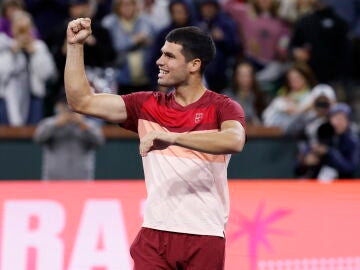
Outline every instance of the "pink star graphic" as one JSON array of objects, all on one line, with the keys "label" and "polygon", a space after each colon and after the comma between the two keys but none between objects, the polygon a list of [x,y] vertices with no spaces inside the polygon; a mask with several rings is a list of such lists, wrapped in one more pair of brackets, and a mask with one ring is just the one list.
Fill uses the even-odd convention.
[{"label": "pink star graphic", "polygon": [[268,239],[268,235],[289,235],[290,233],[285,230],[278,229],[271,227],[272,223],[277,221],[292,213],[292,210],[288,209],[279,209],[271,213],[267,216],[263,216],[264,214],[265,203],[263,201],[257,208],[255,215],[253,219],[248,218],[239,212],[235,210],[232,213],[232,224],[236,225],[237,229],[229,235],[229,241],[230,243],[237,240],[246,235],[248,235],[248,247],[250,259],[250,270],[257,270],[258,255],[258,251],[262,244],[268,251],[272,252],[273,249]]}]

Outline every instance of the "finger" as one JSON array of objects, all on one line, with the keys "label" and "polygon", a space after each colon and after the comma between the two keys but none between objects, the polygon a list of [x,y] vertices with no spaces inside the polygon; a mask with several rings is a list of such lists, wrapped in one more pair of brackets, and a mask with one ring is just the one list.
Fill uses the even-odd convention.
[{"label": "finger", "polygon": [[144,149],[144,143],[142,142],[140,142],[139,148],[139,152],[142,157],[144,157],[144,152],[143,147]]},{"label": "finger", "polygon": [[78,20],[74,20],[69,23],[69,27],[71,30],[71,31],[75,33],[79,32],[81,28],[80,29],[80,24]]},{"label": "finger", "polygon": [[85,28],[89,28],[91,25],[91,19],[89,18],[81,18],[80,21],[81,26]]}]

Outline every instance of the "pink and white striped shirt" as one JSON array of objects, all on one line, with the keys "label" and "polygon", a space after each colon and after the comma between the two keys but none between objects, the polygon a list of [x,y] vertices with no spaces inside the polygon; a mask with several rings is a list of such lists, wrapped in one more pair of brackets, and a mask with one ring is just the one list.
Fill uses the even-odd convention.
[{"label": "pink and white striped shirt", "polygon": [[[143,227],[167,231],[201,235],[211,235],[223,237],[229,213],[229,198],[227,180],[227,168],[231,155],[216,155],[204,153],[178,146],[173,145],[163,150],[156,150],[149,152],[147,156],[142,159],[147,190],[147,200],[144,213]],[[245,127],[244,112],[240,105],[226,96],[207,90],[199,100],[185,107],[180,105],[175,101],[173,92],[166,94],[158,92],[140,92],[122,96],[125,102],[128,118],[122,125],[125,128],[139,133],[140,139],[150,131],[180,132],[188,133],[211,132],[220,130],[221,123],[227,120],[237,120]]]}]

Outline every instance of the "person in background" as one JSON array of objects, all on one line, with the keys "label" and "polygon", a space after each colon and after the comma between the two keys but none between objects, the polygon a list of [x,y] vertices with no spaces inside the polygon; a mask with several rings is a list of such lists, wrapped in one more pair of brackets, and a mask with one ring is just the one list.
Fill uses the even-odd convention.
[{"label": "person in background", "polygon": [[255,71],[254,67],[248,62],[241,61],[236,64],[233,74],[233,80],[231,89],[224,90],[224,94],[229,96],[240,104],[241,104],[245,112],[246,117],[246,121],[248,124],[257,125],[261,124],[261,117],[262,113],[266,106],[265,98],[261,89],[259,85],[256,80]]},{"label": "person in background", "polygon": [[228,0],[224,2],[224,10],[230,14],[237,23],[241,39],[244,43],[244,58],[253,63],[258,71],[262,70],[269,64],[275,61],[284,61],[287,57],[287,53],[289,37],[289,28],[277,15],[278,10],[277,1],[275,0],[250,0],[245,3],[240,3],[236,0]]},{"label": "person in background", "polygon": [[148,52],[152,42],[153,28],[149,21],[143,15],[139,13],[138,5],[136,0],[114,0],[112,13],[103,18],[102,23],[103,26],[108,29],[116,54],[117,81],[119,86],[119,93],[124,94],[144,90],[149,90],[150,82],[147,72],[147,60]]},{"label": "person in background", "polygon": [[288,130],[288,134],[294,136],[301,141],[305,141],[307,145],[309,142],[310,144],[318,142],[317,133],[319,126],[328,121],[327,120],[330,107],[336,103],[337,99],[334,89],[330,85],[324,84],[317,84],[311,91],[307,103],[303,106],[303,110],[299,112],[299,113],[289,126]]},{"label": "person in background", "polygon": [[318,128],[318,142],[309,145],[302,155],[299,155],[297,166],[295,171],[298,177],[305,178],[314,178],[319,180],[328,182],[337,179],[351,178],[360,164],[360,143],[357,131],[352,129],[351,114],[351,109],[346,103],[337,103],[330,108],[328,119],[329,122],[325,123]]},{"label": "person in background", "polygon": [[[87,74],[95,90],[97,90],[97,81],[101,80],[105,83],[111,83],[106,82],[105,69],[112,65],[116,54],[109,34],[108,30],[102,26],[100,22],[93,20],[92,34],[86,41],[84,45],[85,56],[84,61]],[[69,0],[68,12],[69,16],[62,23],[55,27],[52,33],[47,40],[50,50],[54,57],[58,71],[63,71],[65,67],[66,55],[66,31],[68,22],[73,19],[84,17],[92,18],[96,9],[95,2],[92,0]],[[64,81],[63,72],[61,72],[56,83],[53,87],[52,90],[46,98],[48,107],[48,111],[52,113],[56,100],[57,96],[64,92],[63,83]],[[116,91],[116,85],[110,91]],[[114,77],[114,83],[116,84],[116,81]]]},{"label": "person in background", "polygon": [[346,22],[334,12],[332,8],[326,2],[326,0],[316,0],[315,5],[315,11],[301,18],[295,23],[290,43],[290,50],[295,61],[299,61],[307,63],[312,69],[318,81],[322,83],[332,84],[342,79],[346,68],[347,52],[349,48],[349,43],[347,35],[348,29]]},{"label": "person in background", "polygon": [[142,11],[140,11],[143,16],[147,18],[147,19],[151,24],[153,27],[155,35],[156,34],[170,23],[169,4],[170,0],[141,0],[140,9]]},{"label": "person in background", "polygon": [[39,33],[39,37],[46,42],[49,34],[50,35],[56,26],[64,20],[67,16],[67,12],[68,4],[69,0],[23,0],[25,4],[27,11],[32,15],[34,20],[34,24]]},{"label": "person in background", "polygon": [[298,20],[305,15],[310,14],[314,9],[314,5],[317,0],[279,0],[279,11],[278,13],[280,18],[281,18],[291,25],[292,25]]},{"label": "person in background", "polygon": [[235,23],[231,17],[224,13],[218,0],[201,0],[198,2],[199,8],[199,21],[195,24],[204,31],[209,32],[215,44],[217,53],[215,58],[211,64],[207,68],[204,75],[208,87],[214,91],[220,92],[228,86],[229,76],[227,75],[233,64],[231,61],[239,54],[241,46],[237,33],[238,33]]},{"label": "person in background", "polygon": [[289,128],[293,122],[304,109],[308,102],[310,91],[315,84],[315,79],[310,68],[306,65],[302,63],[295,63],[287,72],[285,78],[285,84],[279,91],[279,95],[273,99],[264,111],[262,116],[263,118],[263,122],[265,126],[280,127],[285,133],[289,132]]},{"label": "person in background", "polygon": [[0,33],[1,31],[10,37],[12,36],[11,29],[11,20],[15,12],[20,10],[24,10],[24,5],[23,1],[19,0],[4,0],[3,3],[0,3],[1,5],[0,29]]},{"label": "person in background", "polygon": [[3,119],[4,124],[9,124],[13,126],[21,126],[27,124],[37,124],[43,117],[43,99],[46,93],[46,85],[48,81],[55,78],[57,74],[53,59],[45,43],[39,39],[35,38],[32,33],[33,25],[32,19],[29,13],[22,11],[17,11],[12,20],[12,33],[13,39],[8,38],[5,42],[7,45],[4,49],[0,51],[0,95],[3,100],[1,110],[7,112],[2,114],[8,119]]},{"label": "person in background", "polygon": [[56,114],[41,121],[37,127],[33,138],[35,142],[41,144],[43,148],[42,169],[42,180],[90,180],[94,179],[95,173],[95,149],[104,143],[104,138],[101,127],[96,122],[70,110],[67,105],[64,96],[56,104],[55,110]]}]

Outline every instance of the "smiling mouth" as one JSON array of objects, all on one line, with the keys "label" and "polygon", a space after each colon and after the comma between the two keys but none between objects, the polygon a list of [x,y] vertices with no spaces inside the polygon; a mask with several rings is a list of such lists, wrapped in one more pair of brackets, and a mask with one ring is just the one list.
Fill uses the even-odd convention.
[{"label": "smiling mouth", "polygon": [[169,73],[168,71],[162,70],[160,68],[158,76],[159,78]]}]

